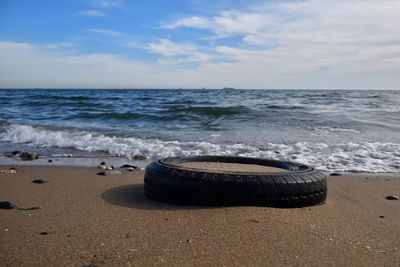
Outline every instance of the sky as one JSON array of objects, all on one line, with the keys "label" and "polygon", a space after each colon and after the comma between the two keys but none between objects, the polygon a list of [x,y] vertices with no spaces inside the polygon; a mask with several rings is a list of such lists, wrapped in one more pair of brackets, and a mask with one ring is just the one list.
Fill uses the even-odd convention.
[{"label": "sky", "polygon": [[145,1],[127,0],[0,0],[0,88],[219,88],[228,87],[258,89],[400,89],[400,0],[395,0],[225,0],[149,0]]}]

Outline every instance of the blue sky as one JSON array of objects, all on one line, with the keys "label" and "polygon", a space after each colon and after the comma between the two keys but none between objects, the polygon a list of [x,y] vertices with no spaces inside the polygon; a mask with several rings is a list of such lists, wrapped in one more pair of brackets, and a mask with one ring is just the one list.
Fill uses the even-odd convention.
[{"label": "blue sky", "polygon": [[328,89],[400,89],[400,1],[390,0],[335,0],[271,0],[267,1],[253,0],[240,1],[212,0],[131,1],[125,0],[68,0],[64,1],[36,0],[0,0],[0,88],[218,88],[227,87],[264,89],[268,88],[287,89],[293,88]]}]

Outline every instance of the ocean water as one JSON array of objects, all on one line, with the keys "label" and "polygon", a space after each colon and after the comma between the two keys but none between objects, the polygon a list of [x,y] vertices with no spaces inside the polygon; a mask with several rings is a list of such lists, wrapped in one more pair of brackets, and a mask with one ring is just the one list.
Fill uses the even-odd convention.
[{"label": "ocean water", "polygon": [[0,157],[14,150],[35,152],[42,156],[61,156],[82,157],[147,155],[151,161],[166,157],[188,155],[234,155],[289,160],[311,165],[320,170],[358,172],[400,172],[400,91],[282,90],[46,90],[42,89],[14,90],[0,90]]}]

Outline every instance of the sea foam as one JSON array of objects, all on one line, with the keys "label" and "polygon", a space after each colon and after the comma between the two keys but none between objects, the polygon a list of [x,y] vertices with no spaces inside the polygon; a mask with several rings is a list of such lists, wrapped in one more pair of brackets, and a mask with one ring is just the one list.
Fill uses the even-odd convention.
[{"label": "sea foam", "polygon": [[4,126],[0,134],[0,141],[28,145],[33,147],[50,148],[72,148],[78,151],[92,152],[101,151],[111,155],[126,156],[132,156],[136,154],[143,154],[153,159],[177,156],[202,155],[229,155],[270,158],[280,160],[287,160],[299,162],[313,166],[318,169],[327,171],[372,172],[400,172],[400,144],[394,143],[368,142],[355,142],[328,144],[324,143],[297,142],[293,143],[267,143],[262,146],[258,146],[242,143],[215,143],[203,141],[189,141],[163,140],[155,138],[147,138],[135,136],[109,136],[101,133],[78,130],[59,130],[16,124]]}]

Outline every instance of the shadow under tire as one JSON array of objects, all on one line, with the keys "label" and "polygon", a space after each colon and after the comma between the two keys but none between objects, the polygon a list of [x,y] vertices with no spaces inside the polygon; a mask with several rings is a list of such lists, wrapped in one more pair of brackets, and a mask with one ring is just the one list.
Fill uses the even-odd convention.
[{"label": "shadow under tire", "polygon": [[[147,196],[157,200],[171,203],[193,205],[248,205],[282,207],[304,207],[324,203],[327,196],[327,180],[325,175],[311,167],[297,163],[257,158],[221,156],[200,156],[196,157],[179,157],[162,159],[154,162],[146,167],[144,181],[144,191]],[[180,164],[187,162],[212,162],[246,164],[253,164],[284,169],[284,172],[249,172],[213,171],[202,169],[185,167]]]}]

